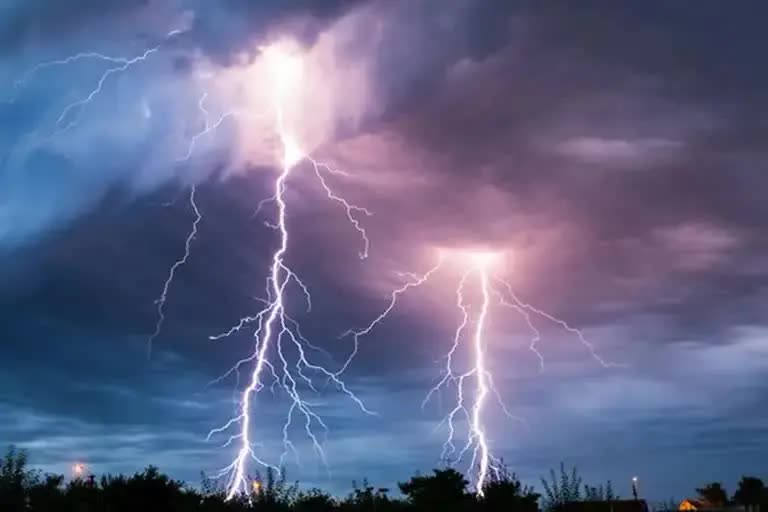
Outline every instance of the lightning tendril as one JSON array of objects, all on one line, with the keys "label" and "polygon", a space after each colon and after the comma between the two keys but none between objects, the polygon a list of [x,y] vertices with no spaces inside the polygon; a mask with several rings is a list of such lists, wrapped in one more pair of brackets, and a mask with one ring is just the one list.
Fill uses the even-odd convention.
[{"label": "lightning tendril", "polygon": [[148,358],[151,358],[154,343],[161,331],[166,318],[165,313],[165,307],[169,291],[177,271],[188,261],[191,251],[191,244],[198,232],[198,226],[202,218],[202,214],[195,201],[196,185],[190,186],[189,202],[195,214],[195,220],[193,221],[191,229],[185,241],[183,256],[171,266],[160,295],[155,302],[157,306],[157,320],[154,331],[147,342]]},{"label": "lightning tendril", "polygon": [[[93,101],[102,91],[107,81],[111,76],[120,74],[141,63],[160,51],[169,40],[185,32],[178,29],[167,33],[160,44],[147,49],[140,54],[132,57],[122,57],[110,55],[94,51],[84,51],[62,58],[38,63],[25,72],[21,77],[14,82],[14,88],[17,92],[31,80],[35,75],[48,68],[70,65],[80,61],[91,60],[103,62],[112,65],[103,71],[93,88],[84,96],[66,105],[59,115],[55,123],[55,133],[63,133],[75,127],[78,121],[77,112],[80,111]],[[12,103],[16,100],[16,95],[6,102]]]}]

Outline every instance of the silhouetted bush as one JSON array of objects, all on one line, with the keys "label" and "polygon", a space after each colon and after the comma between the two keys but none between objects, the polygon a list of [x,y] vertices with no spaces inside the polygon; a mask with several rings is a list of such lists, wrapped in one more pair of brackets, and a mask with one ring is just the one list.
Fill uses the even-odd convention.
[{"label": "silhouetted bush", "polygon": [[[399,484],[402,498],[390,497],[387,489],[373,487],[364,479],[361,486],[353,481],[353,490],[345,499],[338,499],[319,489],[301,491],[297,482],[289,483],[284,474],[269,470],[251,479],[256,483],[250,493],[227,500],[225,491],[217,481],[204,478],[198,490],[169,477],[153,466],[131,476],[118,475],[88,476],[67,481],[60,475],[45,475],[29,467],[26,453],[10,447],[0,463],[0,512],[304,512],[534,512],[538,512],[540,496],[532,487],[524,485],[505,468],[490,473],[481,495],[469,491],[466,478],[455,469],[437,469],[428,475],[417,475]],[[550,482],[542,481],[545,493],[542,501],[545,511],[572,508],[584,497],[587,501],[576,505],[593,505],[608,501],[616,505],[610,482],[604,487],[582,486],[582,480],[575,468],[568,473],[561,464],[559,476],[552,470]],[[751,477],[743,477],[733,498],[734,502],[752,506],[766,503],[766,489],[761,480]],[[711,484],[701,488],[702,494],[723,500],[722,486]]]}]

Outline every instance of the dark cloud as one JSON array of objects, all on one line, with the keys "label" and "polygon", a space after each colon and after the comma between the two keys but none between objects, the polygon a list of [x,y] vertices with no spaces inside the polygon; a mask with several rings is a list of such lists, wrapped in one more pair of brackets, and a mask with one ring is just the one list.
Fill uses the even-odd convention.
[{"label": "dark cloud", "polygon": [[54,3],[43,0],[20,1],[11,0],[2,7],[3,14],[0,26],[0,47],[4,53],[20,49],[24,45],[40,40],[53,40],[67,36],[72,32],[93,27],[94,22],[118,18],[136,10],[148,7],[150,0],[107,0],[103,1],[93,0],[81,0],[63,3]]},{"label": "dark cloud", "polygon": [[[295,36],[310,44],[323,27],[355,6],[364,3],[359,0],[334,0],[318,2],[307,0],[251,2],[243,0],[231,0],[214,4],[198,0],[108,0],[104,1],[80,0],[64,3],[51,3],[44,0],[35,0],[27,2],[12,2],[3,8],[3,22],[0,32],[0,47],[4,52],[17,51],[25,45],[36,44],[49,44],[59,39],[88,32],[103,37],[110,37],[108,29],[117,29],[119,33],[131,33],[140,38],[162,29],[161,24],[166,23],[165,31],[182,28],[188,31],[187,41],[225,59],[235,52],[252,49],[254,43],[264,38],[278,26],[288,23]],[[172,26],[190,18],[189,26]],[[145,23],[141,24],[126,23],[140,20]]]},{"label": "dark cloud", "polygon": [[256,45],[263,43],[271,37],[284,36],[286,31],[306,45],[311,45],[319,33],[336,19],[355,7],[366,3],[361,0],[333,0],[321,2],[307,0],[252,2],[245,0],[230,0],[213,5],[203,0],[189,0],[184,6],[195,13],[195,21],[188,37],[195,43],[201,46],[206,53],[227,61],[235,52],[253,52]]}]

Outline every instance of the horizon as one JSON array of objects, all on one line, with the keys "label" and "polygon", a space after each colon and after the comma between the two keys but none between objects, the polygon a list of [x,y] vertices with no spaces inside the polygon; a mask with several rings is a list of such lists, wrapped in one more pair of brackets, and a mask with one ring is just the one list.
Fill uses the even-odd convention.
[{"label": "horizon", "polygon": [[[610,501],[644,501],[654,510],[676,510],[677,504],[687,500],[703,500],[694,489],[683,497],[670,497],[656,501],[643,496],[639,479],[631,478],[627,494],[617,492],[616,482],[610,479],[598,482],[585,481],[579,467],[569,467],[563,463],[550,469],[546,475],[541,475],[536,482],[525,482],[514,472],[510,470],[507,477],[528,487],[539,495],[538,501],[547,500],[542,481],[552,484],[552,473],[560,480],[563,469],[569,477],[572,471],[576,471],[580,482],[580,497],[577,501],[590,501],[585,493],[588,489],[611,490],[613,497]],[[152,464],[148,464],[134,471],[113,473],[101,472],[82,462],[74,462],[67,470],[43,472],[48,475],[61,475],[65,482],[87,482],[93,478],[97,482],[103,477],[134,477],[153,468],[164,474],[162,469]],[[406,482],[411,478],[423,476],[430,476],[435,472],[453,468],[443,466],[426,471],[417,470],[409,476],[397,481],[393,487],[380,486],[363,476],[350,481],[348,490],[327,494],[335,499],[340,500],[346,498],[357,489],[362,489],[361,484],[366,483],[377,492],[383,492],[396,500],[406,497],[398,488],[400,484]],[[223,493],[222,481],[212,478],[201,471],[197,482],[178,480],[186,489],[201,491],[208,485],[213,485]],[[282,480],[285,485],[297,485],[297,489],[301,492],[316,490],[326,492],[322,483],[306,484],[299,480],[291,478],[286,472],[273,475],[277,481]],[[271,467],[248,476],[250,480],[259,482],[262,486]],[[34,463],[34,458],[24,449],[24,454],[29,458],[27,464],[32,471],[41,471]],[[738,488],[738,481],[731,486],[726,483],[718,482],[729,493]],[[672,503],[676,504],[674,509],[662,508]],[[633,488],[639,492],[637,498],[633,498]],[[467,487],[469,493],[470,487],[468,482]]]}]

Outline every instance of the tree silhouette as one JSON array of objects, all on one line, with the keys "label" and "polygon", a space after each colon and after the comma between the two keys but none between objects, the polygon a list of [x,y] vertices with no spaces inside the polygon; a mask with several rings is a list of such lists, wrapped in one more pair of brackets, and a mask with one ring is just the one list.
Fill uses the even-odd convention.
[{"label": "tree silhouette", "polygon": [[305,493],[299,493],[295,500],[293,501],[291,509],[296,512],[333,512],[336,508],[336,502],[330,495],[319,489],[313,489]]},{"label": "tree silhouette", "polygon": [[540,495],[531,487],[522,485],[514,473],[510,473],[507,467],[503,466],[499,471],[491,474],[489,480],[484,487],[484,495],[480,502],[484,511],[502,511],[513,510],[519,512],[536,512],[538,508],[538,502]]},{"label": "tree silhouette", "polygon": [[768,502],[766,493],[767,491],[765,484],[761,479],[756,477],[742,476],[737,489],[733,497],[733,501],[746,507],[754,507],[766,502]]},{"label": "tree silhouette", "polygon": [[[60,475],[46,475],[28,467],[27,453],[10,448],[0,460],[0,512],[329,512],[538,512],[539,494],[530,486],[523,485],[516,476],[505,467],[489,475],[481,497],[467,491],[468,481],[455,469],[434,470],[430,475],[417,475],[398,485],[406,499],[389,498],[387,489],[375,488],[364,479],[360,486],[353,482],[353,491],[342,501],[318,489],[300,491],[298,482],[288,483],[283,471],[266,470],[263,478],[257,474],[250,492],[227,498],[224,482],[203,478],[200,489],[188,488],[183,482],[173,479],[152,466],[131,476],[107,474],[98,478],[92,475],[67,481]],[[559,476],[551,470],[551,481],[542,481],[545,493],[543,503],[545,510],[555,512],[568,502],[585,500],[609,501],[616,500],[610,482],[596,487],[584,485],[575,467],[568,472],[561,463]],[[765,485],[759,478],[743,476],[734,495],[734,501],[748,507],[765,504],[768,496]],[[716,506],[727,505],[727,494],[722,485],[716,482],[697,489],[702,498]],[[613,508],[614,504],[603,503],[597,510]],[[589,502],[582,510],[591,510],[594,504]],[[674,503],[666,508],[676,509]]]},{"label": "tree silhouette", "polygon": [[543,508],[548,511],[554,510],[561,507],[566,503],[572,501],[581,501],[581,495],[582,478],[578,475],[577,468],[574,466],[569,474],[565,469],[564,463],[560,463],[560,477],[559,480],[554,470],[550,470],[551,483],[542,478],[541,480],[545,495],[543,499]]},{"label": "tree silhouette", "polygon": [[88,512],[100,509],[106,507],[103,503],[103,495],[92,477],[87,479],[77,478],[67,483],[64,493],[64,500],[70,510],[78,512]]},{"label": "tree silhouette", "polygon": [[460,472],[450,468],[442,470],[433,469],[434,475],[430,476],[414,476],[407,482],[398,484],[401,491],[407,498],[409,503],[418,510],[447,512],[460,511],[464,510],[470,498],[466,490],[468,482]]},{"label": "tree silhouette", "polygon": [[130,477],[106,475],[100,480],[101,502],[105,504],[110,511],[121,512],[130,512],[140,510],[146,510],[159,509],[171,512],[181,512],[197,505],[195,493],[185,490],[183,482],[174,480],[159,471],[157,467],[148,466],[145,470]]},{"label": "tree silhouette", "polygon": [[297,497],[299,489],[298,482],[291,484],[287,483],[286,475],[284,469],[278,473],[269,466],[263,479],[259,473],[252,481],[256,482],[249,500],[257,507],[257,510],[265,512],[278,512],[288,510]]},{"label": "tree silhouette", "polygon": [[713,482],[708,484],[701,488],[697,488],[696,491],[701,498],[716,507],[722,507],[726,505],[728,497],[727,493],[721,483],[717,482]]},{"label": "tree silhouette", "polygon": [[45,511],[62,510],[65,502],[63,492],[62,493],[64,478],[62,475],[46,475],[34,483],[27,488],[28,504],[28,509]]},{"label": "tree silhouette", "polygon": [[382,488],[375,489],[365,478],[362,482],[362,486],[358,486],[357,482],[353,481],[353,492],[340,504],[339,508],[344,512],[391,512],[405,510],[405,503],[399,500],[390,499],[388,495],[388,489]]},{"label": "tree silhouette", "polygon": [[613,501],[618,499],[612,488],[612,483],[609,479],[604,486],[602,484],[596,487],[587,485],[584,486],[584,499],[588,501]]},{"label": "tree silhouette", "polygon": [[27,489],[38,485],[40,481],[40,473],[28,468],[28,460],[27,453],[23,450],[17,450],[12,446],[7,449],[0,465],[0,511],[20,511],[25,509],[27,500]]}]

